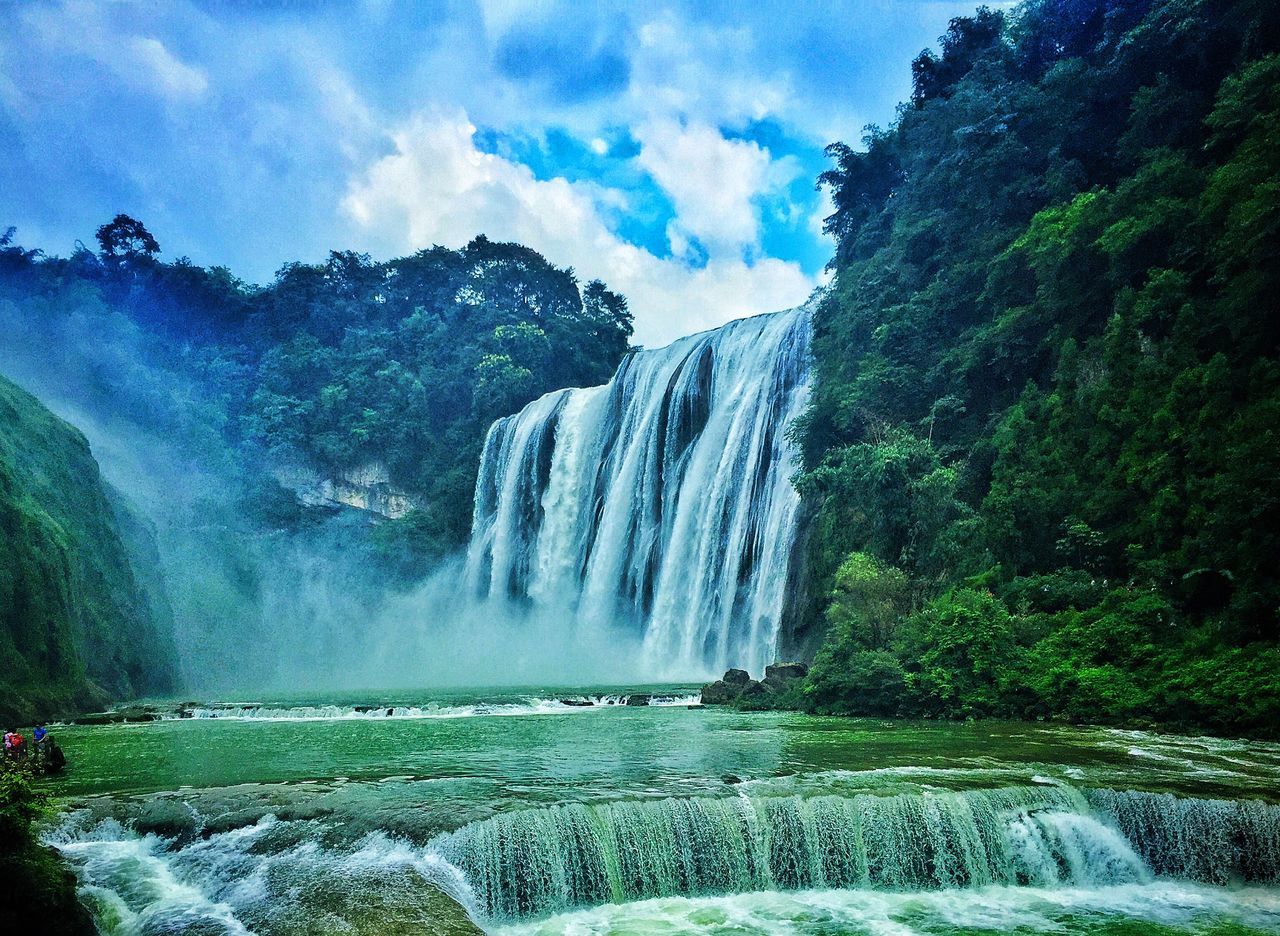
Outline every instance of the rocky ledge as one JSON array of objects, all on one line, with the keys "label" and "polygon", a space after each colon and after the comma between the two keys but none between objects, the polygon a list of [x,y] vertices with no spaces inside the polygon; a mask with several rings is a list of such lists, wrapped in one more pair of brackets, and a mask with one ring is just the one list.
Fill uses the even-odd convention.
[{"label": "rocky ledge", "polygon": [[806,676],[808,672],[808,665],[798,662],[783,662],[766,666],[764,680],[753,680],[747,671],[739,669],[729,669],[721,679],[702,687],[702,703],[708,705],[721,705],[735,703],[741,699],[750,700],[779,693],[790,687],[793,682]]}]

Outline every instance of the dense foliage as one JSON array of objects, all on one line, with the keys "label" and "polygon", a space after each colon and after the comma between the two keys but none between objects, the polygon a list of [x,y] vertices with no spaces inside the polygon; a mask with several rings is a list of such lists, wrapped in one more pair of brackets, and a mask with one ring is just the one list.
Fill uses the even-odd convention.
[{"label": "dense foliage", "polygon": [[529,248],[477,238],[460,251],[437,247],[381,264],[354,252],[332,253],[323,264],[287,263],[268,287],[252,287],[225,270],[157,260],[160,247],[141,223],[122,214],[97,231],[98,252],[81,247],[67,259],[16,246],[12,229],[0,239],[0,320],[13,337],[12,358],[45,362],[67,398],[105,420],[124,420],[183,446],[186,453],[239,479],[266,523],[297,523],[274,478],[283,469],[303,469],[309,477],[334,478],[372,465],[416,507],[406,518],[376,530],[374,540],[412,576],[466,539],[475,474],[484,433],[492,420],[557,387],[605,383],[627,350],[632,322],[625,300],[596,280],[581,287],[571,271],[557,268]]},{"label": "dense foliage", "polygon": [[829,624],[808,688],[809,707],[829,712],[1028,716],[1197,724],[1220,730],[1276,731],[1280,717],[1280,326],[1280,7],[1262,0],[1031,0],[1008,14],[987,10],[953,21],[937,52],[924,52],[913,66],[914,96],[889,129],[868,128],[863,151],[833,145],[834,168],[823,176],[837,208],[826,224],[838,242],[833,289],[816,315],[817,392],[801,434],[807,465],[799,483],[809,512],[806,616]]},{"label": "dense foliage", "polygon": [[50,809],[49,797],[41,787],[29,760],[17,762],[5,756],[0,762],[0,924],[6,932],[47,934],[51,936],[91,936],[96,930],[86,910],[77,902],[75,877],[58,859],[56,852],[38,842],[33,824]]},{"label": "dense foliage", "polygon": [[135,577],[129,526],[140,522],[110,497],[84,437],[10,382],[0,376],[0,660],[0,718],[9,728],[54,713],[68,713],[103,704],[108,698],[168,691],[174,689],[167,608]]}]

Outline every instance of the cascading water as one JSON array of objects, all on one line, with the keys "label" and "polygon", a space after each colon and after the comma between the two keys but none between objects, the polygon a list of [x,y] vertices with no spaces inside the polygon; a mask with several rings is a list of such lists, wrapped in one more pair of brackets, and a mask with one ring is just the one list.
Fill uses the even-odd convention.
[{"label": "cascading water", "polygon": [[998,885],[1048,888],[1113,886],[1148,882],[1157,875],[1212,883],[1234,879],[1270,883],[1280,881],[1280,807],[1261,802],[1186,799],[1156,794],[1040,786],[889,796],[747,797],[670,799],[597,805],[572,804],[495,816],[439,837],[427,851],[456,868],[469,885],[473,907],[488,920],[509,920],[555,913],[573,908],[675,895],[693,896],[780,890],[870,888],[903,891]]},{"label": "cascading water", "polygon": [[718,329],[630,355],[606,387],[554,391],[493,425],[486,440],[477,484],[466,580],[475,599],[548,609],[598,633],[621,627],[643,638],[643,672],[656,678],[698,676],[735,665],[759,672],[774,656],[799,502],[790,480],[798,464],[787,430],[808,400],[810,316],[804,308],[732,322]]}]

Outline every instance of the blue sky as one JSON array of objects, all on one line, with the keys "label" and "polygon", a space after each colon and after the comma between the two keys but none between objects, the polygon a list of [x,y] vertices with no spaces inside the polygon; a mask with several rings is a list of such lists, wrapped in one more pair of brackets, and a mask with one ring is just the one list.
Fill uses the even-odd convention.
[{"label": "blue sky", "polygon": [[836,3],[568,3],[495,0],[419,3],[376,0],[343,4],[303,0],[52,2],[0,0],[0,228],[16,224],[21,243],[65,254],[118,211],[140,217],[158,238],[165,256],[227,266],[246,279],[264,283],[288,259],[320,260],[329,249],[359,249],[385,259],[437,243],[456,248],[478,233],[525,243],[584,278],[600,277],[630,298],[640,341],[652,345],[738,317],[799,304],[819,282],[832,246],[820,233],[826,197],[813,187],[829,141],[857,142],[866,123],[887,123],[910,90],[909,60],[975,4],[889,0]]}]

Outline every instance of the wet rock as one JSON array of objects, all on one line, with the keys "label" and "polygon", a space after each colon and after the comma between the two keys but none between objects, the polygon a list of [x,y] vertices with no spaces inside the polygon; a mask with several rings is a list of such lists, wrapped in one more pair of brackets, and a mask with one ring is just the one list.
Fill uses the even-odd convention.
[{"label": "wet rock", "polygon": [[735,685],[731,686],[721,679],[703,687],[701,691],[701,700],[704,705],[720,705],[730,703],[740,695],[740,687]]},{"label": "wet rock", "polygon": [[155,721],[160,717],[155,710],[149,707],[132,706],[126,708],[82,715],[72,720],[72,724],[94,726],[116,724],[127,722],[146,722]]},{"label": "wet rock", "polygon": [[743,686],[750,681],[750,675],[746,670],[732,669],[727,670],[722,678],[723,683],[732,685]]},{"label": "wet rock", "polygon": [[71,723],[75,725],[92,726],[115,724],[124,720],[115,713],[92,713],[94,714],[83,715],[71,720]]},{"label": "wet rock", "polygon": [[742,779],[736,775],[726,774],[721,776],[721,780],[725,783],[731,785],[735,785],[741,783]]},{"label": "wet rock", "polygon": [[788,681],[793,679],[804,678],[808,672],[808,666],[800,662],[781,662],[766,666],[765,681],[775,682]]},{"label": "wet rock", "polygon": [[743,698],[757,698],[761,696],[769,694],[772,690],[771,686],[761,681],[754,680],[750,680],[742,689],[740,696]]},{"label": "wet rock", "polygon": [[649,705],[652,697],[650,694],[632,694],[628,697],[626,705],[631,706],[645,706]]},{"label": "wet rock", "polygon": [[594,703],[588,700],[576,699],[560,699],[560,704],[573,707],[591,707]]}]

